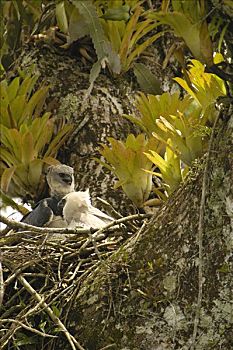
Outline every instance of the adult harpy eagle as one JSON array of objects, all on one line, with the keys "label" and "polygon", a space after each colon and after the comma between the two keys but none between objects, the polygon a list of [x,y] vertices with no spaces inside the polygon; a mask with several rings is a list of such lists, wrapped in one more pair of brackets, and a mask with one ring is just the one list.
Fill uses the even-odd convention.
[{"label": "adult harpy eagle", "polygon": [[62,215],[62,208],[58,206],[58,202],[66,195],[74,191],[74,174],[73,168],[63,164],[58,165],[49,167],[46,177],[50,190],[50,197],[45,198],[38,202],[31,212],[25,215],[20,221],[32,225],[42,227],[44,226],[49,227],[67,227],[66,221],[63,220]]},{"label": "adult harpy eagle", "polygon": [[113,221],[114,219],[93,206],[92,206],[90,198],[89,190],[85,190],[87,191],[82,191],[72,192],[64,196],[64,198],[59,202],[58,207],[63,208],[63,216],[66,221],[69,228],[74,228],[79,226],[86,228],[100,228]]}]

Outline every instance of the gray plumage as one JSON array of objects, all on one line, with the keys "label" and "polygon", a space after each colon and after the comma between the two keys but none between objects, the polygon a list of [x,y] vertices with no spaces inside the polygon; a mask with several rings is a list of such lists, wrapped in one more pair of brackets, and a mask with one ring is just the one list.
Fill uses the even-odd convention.
[{"label": "gray plumage", "polygon": [[60,199],[69,193],[74,191],[74,185],[75,187],[74,178],[74,172],[72,167],[62,164],[54,166],[49,166],[46,178],[50,189],[50,196],[53,197]]},{"label": "gray plumage", "polygon": [[80,191],[74,192],[68,194],[60,201],[59,206],[63,207],[63,216],[66,221],[69,228],[81,227],[88,228],[100,228],[113,221],[114,219],[93,206],[92,206],[90,198],[89,189],[84,192]]},{"label": "gray plumage", "polygon": [[22,222],[41,227],[45,226],[48,227],[66,227],[67,225],[62,216],[62,208],[58,207],[58,202],[66,195],[74,190],[74,179],[73,168],[63,164],[58,165],[54,166],[49,166],[46,178],[50,189],[50,197],[43,199],[36,204],[32,211],[22,218]]}]

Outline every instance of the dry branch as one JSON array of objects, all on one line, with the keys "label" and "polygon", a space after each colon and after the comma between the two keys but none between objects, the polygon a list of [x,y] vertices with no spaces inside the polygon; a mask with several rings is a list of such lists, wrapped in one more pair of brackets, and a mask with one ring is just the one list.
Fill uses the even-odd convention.
[{"label": "dry branch", "polygon": [[[1,292],[4,294],[0,320],[4,326],[0,332],[1,342],[1,348],[10,347],[18,337],[19,331],[32,332],[37,337],[43,337],[45,342],[53,337],[57,339],[57,334],[51,334],[50,328],[42,331],[33,322],[35,315],[39,316],[43,324],[44,312],[48,314],[51,320],[64,334],[72,349],[84,349],[80,343],[70,334],[63,321],[64,317],[63,310],[70,308],[83,280],[97,268],[100,264],[105,263],[106,258],[116,251],[122,243],[132,236],[131,232],[121,225],[130,223],[128,227],[134,232],[141,221],[151,217],[151,214],[137,214],[117,219],[99,230],[85,229],[55,229],[35,227],[30,225],[8,219],[1,215],[0,220],[13,229],[21,231],[16,232],[12,230],[0,239],[2,246],[2,263],[5,279],[5,283],[2,279]],[[51,240],[52,234],[64,234],[64,240]],[[59,308],[60,312],[59,318],[52,309],[56,304]],[[14,290],[18,280],[22,286]],[[23,307],[22,301],[28,307]],[[29,293],[32,298],[27,298]]]}]

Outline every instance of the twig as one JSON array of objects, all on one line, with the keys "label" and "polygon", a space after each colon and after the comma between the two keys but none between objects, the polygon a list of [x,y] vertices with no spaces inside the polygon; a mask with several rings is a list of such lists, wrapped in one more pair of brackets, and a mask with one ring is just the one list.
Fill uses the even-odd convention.
[{"label": "twig", "polygon": [[0,323],[6,323],[10,322],[15,323],[19,325],[23,328],[25,328],[25,329],[30,331],[43,337],[57,338],[57,336],[52,335],[44,333],[27,325],[20,321],[13,319],[9,318],[11,319],[0,319]]},{"label": "twig", "polygon": [[93,246],[96,254],[98,257],[101,262],[102,260],[102,258],[100,253],[97,247],[97,243],[93,235],[92,236],[90,232],[89,234],[89,238],[92,243]]},{"label": "twig", "polygon": [[[4,348],[13,336],[17,330],[21,328],[19,325],[14,324],[12,328],[12,325],[7,331],[5,335],[0,338],[0,343],[1,349],[5,349]],[[2,330],[6,331],[6,327],[5,329],[1,329],[2,332]]]},{"label": "twig", "polygon": [[3,299],[4,293],[4,281],[3,277],[2,262],[2,253],[0,250],[0,307],[1,307]]},{"label": "twig", "polygon": [[58,266],[58,271],[57,273],[58,279],[61,283],[62,278],[61,277],[61,268],[64,255],[64,251],[62,250],[60,250],[60,256]]},{"label": "twig", "polygon": [[111,343],[113,344],[110,344],[98,350],[105,350],[109,349],[113,347],[115,348],[116,347],[116,343]]},{"label": "twig", "polygon": [[75,338],[69,332],[65,326],[59,318],[55,315],[53,311],[48,305],[36,291],[26,280],[22,275],[17,276],[18,279],[24,287],[33,297],[33,298],[39,302],[41,306],[49,316],[54,323],[63,331],[67,339],[73,350],[79,349],[80,350],[85,350]]},{"label": "twig", "polygon": [[[44,227],[46,228],[40,227],[39,227],[27,224],[22,222],[18,222],[7,218],[0,214],[0,222],[2,222],[8,226],[9,226],[14,229],[19,229],[30,230],[31,232],[48,233],[61,233],[68,234],[83,233],[87,233],[91,230],[87,229],[80,229],[60,228],[50,228]],[[11,236],[7,236],[3,238],[10,237]]]},{"label": "twig", "polygon": [[[11,252],[11,256],[18,251],[19,247],[30,251],[42,243],[37,238],[44,237],[44,234],[57,233],[68,234],[72,233],[75,240],[74,247],[72,242],[71,244],[72,248],[68,248],[60,242],[46,242],[46,248],[41,245],[41,249],[37,251],[41,257],[29,262],[28,261],[19,267],[16,266],[11,268],[11,261],[4,253],[4,265],[10,269],[10,275],[5,282],[4,287],[14,283],[15,278],[19,280],[23,287],[20,287],[22,291],[26,289],[32,296],[30,304],[35,306],[27,312],[23,309],[20,316],[16,316],[20,323],[26,319],[26,327],[30,327],[26,318],[27,314],[35,313],[35,310],[41,310],[47,313],[51,319],[59,328],[64,334],[73,350],[75,349],[83,350],[82,347],[67,329],[64,324],[64,319],[61,320],[53,313],[51,303],[60,298],[68,292],[70,302],[74,297],[73,289],[77,290],[82,280],[98,266],[100,262],[96,261],[96,254],[102,259],[110,255],[113,252],[101,253],[106,250],[106,246],[119,245],[119,239],[110,240],[110,242],[104,241],[109,235],[115,237],[115,235],[120,235],[120,242],[124,239],[123,233],[119,229],[119,224],[129,222],[132,220],[143,220],[153,215],[136,214],[121,218],[113,221],[101,229],[76,229],[37,227],[20,222],[17,222],[0,215],[0,220],[14,229],[18,229],[18,232],[11,232],[4,237],[0,237],[0,244],[8,241]],[[34,290],[31,279],[28,283],[23,273],[29,266],[33,265],[33,268],[39,268],[38,261],[51,263],[51,269],[54,263],[58,267],[57,276],[58,280],[57,286],[55,279],[51,279],[54,283],[53,295],[44,292],[45,285],[38,291]],[[75,269],[75,263],[72,271],[71,277],[65,275],[61,266],[63,261],[65,265],[70,262],[71,257],[80,254],[80,249],[81,252],[90,256],[90,264],[86,263],[87,259],[81,261]],[[4,337],[4,344],[9,343],[9,339],[11,339],[16,331],[23,326],[16,322],[12,322],[11,327],[6,333]],[[71,284],[61,292],[58,291],[62,282]],[[16,243],[21,243],[12,247],[7,239],[16,239]],[[64,250],[63,260],[59,260],[58,251],[60,249]],[[9,320],[13,317],[12,313],[4,318]],[[16,265],[21,261],[19,256],[16,260]],[[43,258],[43,253],[46,253],[46,259]],[[86,249],[82,246],[84,242]],[[25,234],[30,235],[25,238]],[[97,253],[93,254],[93,249]],[[85,235],[89,235],[88,239]],[[93,241],[93,246],[90,245]],[[24,262],[24,255],[22,259]]]},{"label": "twig", "polygon": [[[100,231],[97,229],[82,229],[60,228],[49,228],[45,227],[45,228],[35,226],[20,222],[15,221],[7,218],[0,214],[0,221],[14,229],[20,229],[29,230],[33,232],[46,233],[51,233],[72,234],[85,234]],[[112,221],[111,223],[103,227],[101,230],[102,233],[102,231],[118,224],[133,220],[139,220],[152,217],[152,214],[136,214],[121,218],[117,220]],[[7,236],[3,238],[6,238],[11,236]]]},{"label": "twig", "polygon": [[67,283],[69,283],[74,280],[74,279],[79,271],[80,268],[84,261],[84,259],[81,259],[75,269],[72,274],[69,278],[64,278],[64,281]]},{"label": "twig", "polygon": [[[5,287],[11,283],[15,278],[27,268],[30,266],[31,268],[37,261],[37,263],[42,259],[36,259],[32,261],[28,261],[22,265],[16,270],[12,273],[12,275],[7,278],[4,284]],[[7,260],[4,260],[4,264],[6,265],[12,270],[12,268],[8,266],[9,265]]]},{"label": "twig", "polygon": [[[133,215],[121,218],[122,219],[115,220],[111,222],[105,226],[99,229],[92,230],[90,231],[94,232],[92,236],[94,238],[92,239],[97,239],[99,235],[100,235],[105,231],[112,228],[113,229],[115,230],[117,225],[121,223],[123,223],[130,220],[140,219],[151,218],[152,216],[152,214],[136,214],[134,215]],[[89,244],[92,240],[89,238],[88,238],[79,249],[79,253],[85,249]]]},{"label": "twig", "polygon": [[143,231],[146,225],[146,222],[143,222],[143,224],[138,231],[135,236],[132,237],[133,242],[134,242],[135,244],[138,239],[140,235]]},{"label": "twig", "polygon": [[198,269],[198,295],[197,300],[196,311],[194,321],[193,333],[192,338],[192,342],[189,350],[195,350],[195,345],[200,317],[200,313],[202,301],[203,287],[203,244],[204,222],[205,206],[207,187],[208,176],[208,172],[210,161],[210,156],[211,150],[213,143],[216,126],[221,114],[221,111],[216,118],[213,126],[208,148],[203,176],[202,185],[202,189],[200,207],[199,211],[198,230],[197,234],[198,240],[198,254],[199,258]]},{"label": "twig", "polygon": [[150,218],[154,215],[152,214],[136,214],[132,215],[115,220],[111,222],[102,228],[95,230],[95,231],[94,235],[97,236],[104,231],[112,227],[113,226],[117,226],[119,224],[124,223],[128,221],[135,220],[142,220],[148,218]]},{"label": "twig", "polygon": [[[17,331],[17,330],[21,328],[22,327],[17,324],[19,323],[12,322],[11,326],[10,327],[4,336],[0,339],[1,341],[0,345],[1,349],[2,349],[8,344],[10,340]],[[24,318],[25,319],[37,309],[39,308],[40,303],[38,303],[34,308],[29,310],[25,313],[25,310],[23,310],[16,316],[20,319]],[[2,316],[6,318],[6,314],[8,315],[9,314],[7,311],[7,313],[3,313],[5,314]],[[16,310],[15,306],[13,314],[15,314]],[[26,290],[23,288],[22,286],[22,290]],[[24,313],[23,315],[20,314]],[[6,305],[5,306],[6,308]]]},{"label": "twig", "polygon": [[[110,203],[103,199],[99,197],[96,198],[103,204],[104,204],[104,206],[110,209],[111,214],[115,214],[113,215],[118,219],[123,218],[123,215],[122,215],[114,209],[114,208]],[[137,230],[137,227],[131,223],[129,223],[129,225],[132,229]]]},{"label": "twig", "polygon": [[105,207],[110,209],[111,214],[114,214],[116,218],[121,218],[124,216],[122,215],[114,209],[114,208],[110,203],[103,199],[99,197],[97,197],[97,201],[98,200],[103,204],[104,204]]}]

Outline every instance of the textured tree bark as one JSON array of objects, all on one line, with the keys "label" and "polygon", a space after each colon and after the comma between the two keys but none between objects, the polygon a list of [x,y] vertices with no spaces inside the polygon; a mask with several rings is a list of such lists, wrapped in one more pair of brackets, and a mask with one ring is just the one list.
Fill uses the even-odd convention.
[{"label": "textured tree bark", "polygon": [[[233,191],[232,187],[233,181],[233,117],[227,122],[219,121],[210,155],[204,212],[204,226],[203,239],[200,234],[200,205],[202,201],[203,174],[205,169],[204,160],[197,162],[185,184],[175,193],[157,215],[148,223],[118,251],[87,278],[83,282],[71,307],[68,311],[68,326],[81,344],[88,350],[112,349],[131,350],[162,350],[179,349],[186,350],[192,348],[197,350],[210,349],[228,350],[233,346],[232,339],[232,297],[233,281],[232,277]],[[59,160],[75,167],[77,188],[83,190],[90,187],[94,202],[97,195],[105,198],[117,209],[124,213],[133,213],[134,208],[121,192],[113,190],[114,178],[91,158],[97,155],[96,147],[109,136],[124,139],[129,132],[139,132],[129,122],[121,117],[121,113],[131,113],[133,109],[132,103],[134,92],[132,81],[109,78],[102,76],[98,78],[91,97],[84,103],[85,92],[89,85],[88,75],[76,60],[43,46],[23,53],[20,65],[22,69],[34,62],[42,75],[52,85],[48,106],[61,122],[66,119],[75,124],[74,132],[63,151],[59,155]],[[61,338],[57,340],[56,349],[63,349],[69,347]],[[192,344],[193,332],[195,337],[195,348]],[[195,336],[195,324],[199,327]],[[198,256],[203,244],[202,255]]]},{"label": "textured tree bark", "polygon": [[[96,271],[83,282],[69,317],[69,321],[74,333],[87,350],[106,349],[163,350],[172,349],[230,349],[233,345],[233,311],[232,300],[233,280],[232,276],[233,212],[233,116],[227,123],[220,121],[214,136],[214,142],[210,152],[210,161],[207,170],[206,194],[204,200],[205,206],[202,210],[203,218],[203,232],[200,236],[200,205],[203,200],[202,195],[204,160],[197,163],[185,184],[170,199],[157,216],[148,223],[141,232],[129,241]],[[195,322],[198,327],[194,343],[192,338],[195,330]],[[202,251],[200,256],[200,246]]]},{"label": "textured tree bark", "polygon": [[[85,191],[89,186],[94,205],[96,202],[96,197],[98,196],[108,200],[112,204],[116,210],[120,210],[122,214],[133,213],[136,209],[120,189],[115,191],[113,188],[115,180],[112,174],[93,159],[93,157],[101,158],[98,150],[101,142],[106,143],[106,138],[110,136],[115,138],[124,140],[130,132],[136,134],[141,132],[138,128],[126,119],[122,117],[122,113],[131,114],[135,108],[133,104],[136,91],[136,82],[134,77],[123,78],[121,77],[114,78],[106,74],[99,76],[95,83],[90,96],[86,98],[87,90],[89,86],[89,71],[91,67],[90,63],[84,66],[82,62],[73,57],[69,57],[62,49],[58,50],[48,45],[37,43],[38,44],[26,48],[19,59],[19,64],[21,69],[25,69],[33,64],[35,65],[35,72],[39,72],[41,76],[41,81],[51,85],[47,108],[56,118],[58,123],[63,123],[65,120],[74,125],[74,130],[65,146],[59,154],[59,160],[74,167],[75,171],[75,177],[77,189]],[[98,202],[100,209],[102,204]]]},{"label": "textured tree bark", "polygon": [[[51,85],[46,111],[51,111],[53,116],[57,119],[57,123],[61,124],[66,120],[74,125],[74,130],[65,146],[59,153],[58,160],[75,168],[76,189],[83,190],[89,187],[93,203],[97,204],[96,197],[101,197],[109,202],[124,215],[133,213],[137,211],[133,204],[120,189],[115,190],[113,187],[116,180],[111,173],[94,160],[93,157],[101,158],[98,149],[101,143],[107,143],[106,138],[110,136],[118,139],[125,140],[129,133],[140,134],[141,130],[121,115],[124,114],[139,113],[135,109],[135,96],[139,88],[136,79],[132,73],[118,77],[109,76],[108,72],[102,72],[95,82],[90,96],[86,99],[86,95],[89,84],[89,74],[92,64],[82,64],[80,57],[69,56],[63,49],[56,49],[48,44],[37,42],[26,46],[10,74],[14,75],[19,66],[23,70],[34,65],[34,71],[41,75],[40,81]],[[172,66],[162,70],[161,66],[163,51],[159,45],[159,49],[151,46],[151,55],[143,58],[143,62],[148,65],[151,70],[161,82],[165,91],[174,86],[178,90],[178,85],[171,80],[174,75]],[[98,205],[101,210],[101,204],[98,200]]]}]

